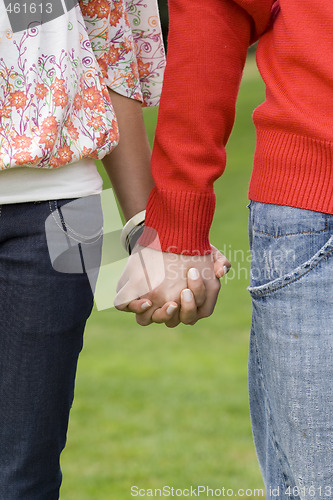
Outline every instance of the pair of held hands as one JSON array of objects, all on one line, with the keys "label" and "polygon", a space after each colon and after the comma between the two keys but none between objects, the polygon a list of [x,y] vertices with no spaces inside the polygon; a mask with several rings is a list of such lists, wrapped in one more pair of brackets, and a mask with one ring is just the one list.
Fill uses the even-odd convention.
[{"label": "pair of held hands", "polygon": [[[214,309],[220,288],[220,278],[227,273],[231,265],[224,255],[212,246],[212,254],[203,256],[199,255],[191,256],[163,252],[147,247],[136,246],[129,259],[117,286],[117,295],[114,302],[115,307],[122,311],[135,313],[137,323],[144,326],[154,323],[164,323],[168,327],[174,327],[181,323],[193,325],[201,318],[210,316]],[[149,292],[143,294],[142,290],[147,291],[147,281],[149,285]]]}]

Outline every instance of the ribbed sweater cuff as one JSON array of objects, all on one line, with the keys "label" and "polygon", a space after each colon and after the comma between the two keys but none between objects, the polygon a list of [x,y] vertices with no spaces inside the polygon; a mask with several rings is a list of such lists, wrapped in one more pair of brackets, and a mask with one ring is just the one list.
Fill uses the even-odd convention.
[{"label": "ribbed sweater cuff", "polygon": [[[158,190],[154,188],[151,193],[147,206],[144,232],[139,241],[141,245],[159,249],[168,252],[189,255],[202,255],[211,253],[211,249],[209,241],[209,232],[213,217],[216,202],[214,193],[208,193],[178,192],[167,190]],[[154,231],[149,230],[153,227]]]}]

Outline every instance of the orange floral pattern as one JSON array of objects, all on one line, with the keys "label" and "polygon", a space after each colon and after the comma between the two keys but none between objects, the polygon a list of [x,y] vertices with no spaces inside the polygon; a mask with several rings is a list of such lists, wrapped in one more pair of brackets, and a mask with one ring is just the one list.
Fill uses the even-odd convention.
[{"label": "orange floral pattern", "polygon": [[107,85],[114,90],[123,95],[142,101],[145,106],[157,105],[160,97],[165,61],[165,56],[157,5],[157,0],[103,0],[80,0],[80,5],[92,47]]},{"label": "orange floral pattern", "polygon": [[[0,4],[1,33],[0,62],[0,170],[22,165],[43,168],[56,168],[86,157],[101,159],[115,147],[118,141],[118,126],[107,88],[112,82],[112,88],[130,97],[142,100],[147,104],[157,103],[159,91],[150,92],[150,87],[156,75],[150,62],[137,55],[141,51],[138,35],[130,31],[128,6],[123,1],[95,0],[84,0],[87,5],[77,5],[58,18],[45,24],[14,33],[5,24],[7,18],[4,5]],[[94,25],[99,29],[104,25],[105,35],[91,29]],[[117,32],[122,43],[115,44]],[[138,79],[139,67],[142,72],[143,80]],[[59,40],[63,40],[63,46],[59,46]]]}]

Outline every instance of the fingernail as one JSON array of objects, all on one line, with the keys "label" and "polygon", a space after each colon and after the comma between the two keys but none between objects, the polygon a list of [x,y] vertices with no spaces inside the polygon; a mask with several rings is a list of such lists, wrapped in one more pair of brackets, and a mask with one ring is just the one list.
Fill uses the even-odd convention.
[{"label": "fingernail", "polygon": [[141,309],[144,311],[148,309],[148,308],[152,306],[151,305],[149,302],[145,302],[141,305]]},{"label": "fingernail", "polygon": [[224,275],[226,275],[229,271],[231,269],[226,266],[224,266],[223,270],[224,268]]},{"label": "fingernail", "polygon": [[193,280],[197,280],[199,277],[200,276],[198,270],[195,268],[190,268],[188,272],[188,277]]},{"label": "fingernail", "polygon": [[174,312],[178,307],[177,305],[171,305],[173,304],[169,305],[166,311],[168,315],[172,315]]},{"label": "fingernail", "polygon": [[189,289],[184,289],[182,292],[182,296],[184,300],[184,301],[189,302],[191,302],[193,298],[193,295],[191,290]]}]

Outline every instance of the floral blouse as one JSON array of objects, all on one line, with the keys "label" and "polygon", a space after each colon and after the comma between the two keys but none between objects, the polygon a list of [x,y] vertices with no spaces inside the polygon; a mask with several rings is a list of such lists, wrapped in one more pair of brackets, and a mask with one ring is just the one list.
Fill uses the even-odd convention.
[{"label": "floral blouse", "polygon": [[118,139],[117,122],[106,86],[128,97],[142,101],[145,106],[158,104],[164,68],[164,53],[156,0],[81,0],[79,4],[74,0],[47,0],[43,3],[14,2],[0,0],[0,170],[23,165],[42,168],[55,168],[88,157],[101,159],[116,146]]},{"label": "floral blouse", "polygon": [[144,105],[149,106],[158,104],[161,88],[164,66],[164,50],[156,0],[81,0],[80,4],[92,47],[106,82],[109,87],[123,95],[143,101]]}]

